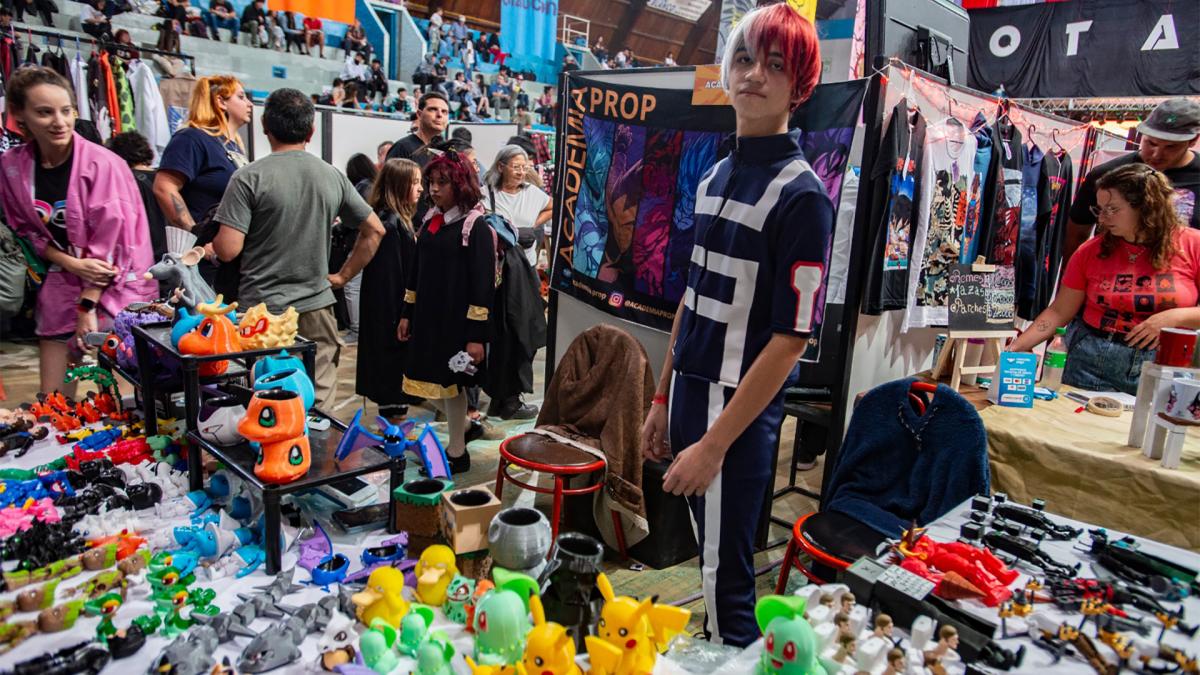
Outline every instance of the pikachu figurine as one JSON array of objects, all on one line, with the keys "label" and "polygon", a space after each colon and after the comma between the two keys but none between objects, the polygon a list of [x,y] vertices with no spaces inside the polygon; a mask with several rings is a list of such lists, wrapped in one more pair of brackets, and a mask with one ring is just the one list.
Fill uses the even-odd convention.
[{"label": "pikachu figurine", "polygon": [[658,654],[665,650],[670,639],[685,629],[690,617],[690,611],[672,606],[654,604],[653,597],[638,601],[628,596],[616,597],[612,586],[605,574],[599,573],[596,579],[596,584],[605,600],[595,636],[587,636],[585,640],[591,663],[591,674],[596,675],[648,675],[652,672]]},{"label": "pikachu figurine", "polygon": [[523,659],[515,665],[518,675],[582,675],[582,671],[575,663],[576,652],[573,639],[560,624],[546,621],[543,605],[537,595],[531,595],[529,604],[533,618],[534,626],[528,635]]}]

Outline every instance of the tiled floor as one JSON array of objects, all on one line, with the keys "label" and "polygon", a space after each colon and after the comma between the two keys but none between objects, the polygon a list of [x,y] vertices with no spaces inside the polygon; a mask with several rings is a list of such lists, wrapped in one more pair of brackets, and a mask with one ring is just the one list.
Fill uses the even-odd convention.
[{"label": "tiled floor", "polygon": [[[646,569],[638,571],[631,564],[621,562],[618,555],[611,553],[606,566],[618,590],[637,595],[657,594],[662,602],[675,602],[700,593],[700,577],[696,558],[663,570]],[[0,406],[15,405],[33,398],[38,389],[37,350],[33,344],[16,344],[0,341],[0,377],[8,397]],[[466,475],[456,479],[461,485],[492,484],[496,475],[499,441],[530,428],[533,422],[492,420],[488,436],[471,444],[472,468]],[[363,400],[352,394],[357,350],[352,344],[344,350],[339,368],[340,384],[339,399],[328,412],[348,420]],[[795,494],[777,501],[773,513],[789,522],[812,510],[816,505],[809,499]],[[776,487],[786,486],[794,431],[794,421],[784,423],[780,441],[779,471],[776,476]],[[529,397],[528,402],[540,403],[540,392],[543,388],[544,352],[540,352],[534,365],[536,396]],[[813,470],[799,474],[798,483],[817,491],[823,466],[819,463]],[[779,546],[756,554],[756,565],[760,568],[783,557],[784,548]],[[779,569],[775,568],[758,578],[759,595],[772,592]],[[509,505],[517,501],[530,502],[531,494],[508,488],[504,493],[504,502]],[[694,612],[691,629],[700,630],[703,609],[701,600],[685,605]],[[433,412],[416,407],[412,416],[432,420]],[[535,505],[549,513],[549,498],[538,498]],[[779,528],[772,528],[772,539],[780,539],[790,534]],[[789,586],[801,584],[801,574],[792,574]],[[374,416],[375,406],[366,401],[366,414]],[[444,435],[445,425],[439,424],[434,427]]]}]

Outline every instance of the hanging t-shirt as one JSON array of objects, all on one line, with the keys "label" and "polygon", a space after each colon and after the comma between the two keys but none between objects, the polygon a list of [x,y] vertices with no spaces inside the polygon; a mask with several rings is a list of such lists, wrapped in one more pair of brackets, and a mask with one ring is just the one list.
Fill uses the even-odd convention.
[{"label": "hanging t-shirt", "polygon": [[988,179],[985,183],[984,218],[988,219],[984,224],[987,229],[986,245],[984,252],[989,263],[1001,265],[1014,265],[1017,259],[1020,235],[1020,218],[1022,191],[1022,169],[1023,165],[1022,136],[1015,126],[1006,120],[1001,120],[992,126],[993,152],[991,168]]},{"label": "hanging t-shirt", "polygon": [[982,184],[988,174],[992,156],[992,137],[986,119],[979,113],[971,128],[975,129],[976,151],[974,162],[974,175],[970,184],[966,220],[964,228],[963,244],[960,253],[960,262],[966,264],[973,263],[979,253],[981,239],[986,233],[981,231],[983,208],[984,204]]},{"label": "hanging t-shirt", "polygon": [[876,214],[872,261],[868,270],[867,291],[864,300],[864,313],[873,314],[906,308],[911,250],[915,224],[918,220],[916,207],[921,193],[920,182],[922,159],[927,124],[917,108],[910,111],[906,100],[902,100],[894,107],[873,177],[876,188],[872,200],[872,214]]},{"label": "hanging t-shirt", "polygon": [[73,159],[73,153],[61,164],[52,168],[42,168],[40,159],[35,159],[34,182],[34,207],[42,221],[47,227],[59,249],[70,252],[70,243],[68,237],[66,223],[66,201]]},{"label": "hanging t-shirt", "polygon": [[1036,228],[1038,244],[1037,258],[1038,264],[1034,301],[1028,311],[1031,319],[1049,306],[1054,294],[1061,271],[1062,245],[1066,231],[1073,179],[1073,166],[1071,156],[1065,152],[1060,154],[1052,152],[1045,155],[1041,164],[1038,194],[1038,211]]},{"label": "hanging t-shirt", "polygon": [[[550,201],[551,197],[535,185],[525,184],[515,193],[509,193],[501,189],[491,189],[485,197],[485,203],[489,208],[493,205],[490,200],[494,198],[495,211],[509,220],[514,227],[520,229],[535,228],[538,215]],[[535,236],[535,244],[522,250],[532,266],[536,266],[537,262],[536,240],[541,236]],[[536,234],[541,235],[540,227]]]},{"label": "hanging t-shirt", "polygon": [[[1192,228],[1200,228],[1200,209],[1196,208],[1200,200],[1200,153],[1194,153],[1192,161],[1183,166],[1163,171],[1176,193],[1175,208],[1181,219]],[[1079,225],[1094,226],[1098,219],[1091,213],[1090,208],[1097,205],[1096,198],[1096,184],[1101,176],[1115,169],[1129,164],[1142,162],[1136,151],[1094,167],[1087,175],[1079,190],[1070,212],[1070,219]]]},{"label": "hanging t-shirt", "polygon": [[904,328],[947,325],[948,283],[946,278],[951,264],[958,261],[965,227],[970,185],[975,176],[974,165],[976,150],[975,137],[958,120],[950,120],[927,128],[921,182],[920,219],[913,242],[908,294],[908,310],[905,317]]},{"label": "hanging t-shirt", "polygon": [[1050,205],[1043,191],[1046,187],[1041,178],[1044,152],[1036,144],[1029,146],[1022,146],[1020,151],[1024,154],[1022,173],[1022,189],[1018,253],[1015,273],[1017,294],[1017,315],[1022,318],[1031,319],[1035,317],[1029,313],[1034,303],[1037,283],[1037,258],[1038,240],[1037,223],[1042,209],[1049,209]]},{"label": "hanging t-shirt", "polygon": [[1179,251],[1166,270],[1154,270],[1148,249],[1119,239],[1108,258],[1099,258],[1103,237],[1095,237],[1084,243],[1069,260],[1063,278],[1062,286],[1086,292],[1083,321],[1095,329],[1122,334],[1127,333],[1151,315],[1174,307],[1195,307],[1200,296],[1200,229],[1179,228],[1177,243]]}]

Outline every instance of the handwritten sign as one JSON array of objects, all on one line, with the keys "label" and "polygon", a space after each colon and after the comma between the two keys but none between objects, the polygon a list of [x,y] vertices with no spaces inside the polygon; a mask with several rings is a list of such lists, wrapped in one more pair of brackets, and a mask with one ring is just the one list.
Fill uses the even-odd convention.
[{"label": "handwritten sign", "polygon": [[968,264],[952,264],[948,275],[949,307],[949,331],[1003,331],[1013,329],[1015,305],[1015,275],[1013,266],[999,266],[992,272],[977,272]]}]

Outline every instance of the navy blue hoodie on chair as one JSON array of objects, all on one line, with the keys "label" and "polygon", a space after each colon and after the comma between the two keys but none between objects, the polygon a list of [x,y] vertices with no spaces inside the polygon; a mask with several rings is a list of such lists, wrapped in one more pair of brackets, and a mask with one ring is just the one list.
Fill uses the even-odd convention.
[{"label": "navy blue hoodie on chair", "polygon": [[829,497],[824,509],[845,514],[890,537],[899,537],[914,521],[922,527],[942,516],[973,495],[991,493],[986,431],[979,415],[972,404],[948,386],[939,385],[923,416],[917,413],[908,397],[913,377],[886,383],[867,392],[855,409],[828,490]]}]

